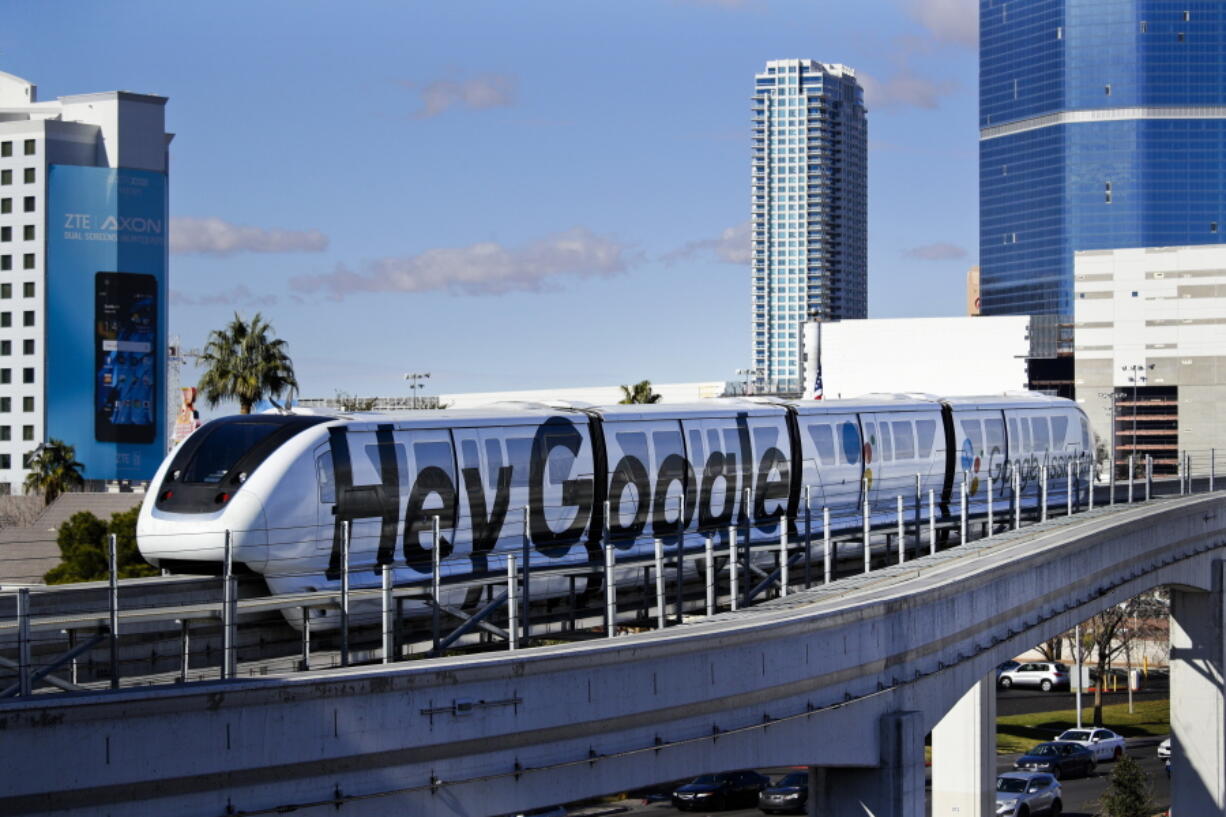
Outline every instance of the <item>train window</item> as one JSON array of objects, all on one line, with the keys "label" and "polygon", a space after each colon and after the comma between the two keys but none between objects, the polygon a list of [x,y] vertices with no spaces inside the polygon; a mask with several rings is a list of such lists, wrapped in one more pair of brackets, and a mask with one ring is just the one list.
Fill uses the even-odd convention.
[{"label": "train window", "polygon": [[1017,418],[1012,417],[1007,418],[1007,425],[1010,446],[1016,451],[1020,443]]},{"label": "train window", "polygon": [[990,456],[993,452],[1004,453],[1005,449],[1004,422],[1000,419],[995,418],[991,418],[984,421],[987,448],[986,453]]},{"label": "train window", "polygon": [[192,459],[185,467],[181,481],[185,483],[212,484],[219,482],[241,458],[269,436],[280,429],[281,425],[265,422],[250,422],[236,421],[218,425],[207,437],[207,445],[199,445]]},{"label": "train window", "polygon": [[531,454],[533,445],[533,438],[507,438],[506,442],[508,458],[508,464],[513,468],[511,487],[528,487],[530,479]]},{"label": "train window", "polygon": [[[418,472],[427,467],[437,467],[449,474],[453,474],[454,466],[451,444],[444,442],[418,442],[413,445],[414,455]],[[403,450],[401,446],[395,446]]]},{"label": "train window", "polygon": [[490,489],[496,489],[498,484],[499,473],[503,465],[502,447],[501,442],[497,439],[487,439],[485,442],[487,471],[486,476],[487,484]]},{"label": "train window", "polygon": [[478,446],[474,440],[467,439],[461,441],[460,445],[461,449],[461,465],[465,468],[480,468],[481,466]]},{"label": "train window", "polygon": [[865,447],[871,450],[871,454],[866,455],[871,462],[879,459],[879,448],[880,442],[877,436],[875,423],[866,421],[862,423],[863,429],[863,438]]},{"label": "train window", "polygon": [[892,425],[895,458],[901,460],[910,460],[915,458],[915,451],[912,425],[910,421],[894,421]]},{"label": "train window", "polygon": [[[615,434],[617,443],[625,455],[636,458],[646,469],[650,462],[646,434],[639,432],[624,432]],[[610,467],[615,467],[615,462]]]},{"label": "train window", "polygon": [[918,420],[916,424],[917,448],[917,457],[920,459],[927,459],[931,456],[935,437],[936,423],[932,420]]},{"label": "train window", "polygon": [[691,429],[689,436],[690,438],[690,460],[693,466],[697,470],[701,470],[707,458],[704,454],[702,433],[697,429]]},{"label": "train window", "polygon": [[833,431],[830,425],[810,425],[808,429],[818,455],[819,462],[825,466],[832,466],[837,464],[836,460]]},{"label": "train window", "polygon": [[724,446],[723,450],[726,456],[731,454],[737,457],[739,462],[743,462],[741,439],[739,430],[735,429],[725,429],[723,433],[724,439]]},{"label": "train window", "polygon": [[1050,449],[1050,436],[1048,423],[1046,417],[1032,417],[1031,422],[1034,438],[1034,449],[1038,452],[1043,452]]},{"label": "train window", "polygon": [[842,444],[842,451],[845,462],[854,465],[859,463],[862,452],[862,444],[859,429],[856,423],[852,421],[848,421],[841,424],[840,436]]},{"label": "train window", "polygon": [[983,451],[983,438],[982,423],[978,420],[963,420],[962,425],[968,439],[971,444],[973,456],[979,456]]},{"label": "train window", "polygon": [[1031,452],[1034,450],[1030,423],[1027,418],[1019,418],[1019,426],[1021,434],[1023,452]]},{"label": "train window", "polygon": [[322,504],[334,504],[336,500],[334,471],[331,453],[327,452],[316,459],[317,478],[319,487],[319,499]]},{"label": "train window", "polygon": [[564,483],[570,475],[576,456],[563,444],[552,444],[551,440],[556,438],[563,439],[568,439],[559,435],[545,435],[545,448],[549,453],[547,462],[548,479],[551,484],[560,485]]},{"label": "train window", "polygon": [[[408,466],[406,448],[400,444],[393,444],[398,473],[402,482],[408,479]],[[364,452],[377,477],[381,480],[382,469],[378,445],[365,445]],[[450,471],[450,464],[447,469]]]},{"label": "train window", "polygon": [[888,422],[883,422],[878,425],[880,452],[880,459],[883,461],[889,461],[893,459],[893,447],[890,426]]},{"label": "train window", "polygon": [[761,426],[753,429],[753,437],[756,457],[760,460],[765,452],[770,448],[777,447],[777,443],[779,432],[777,428],[770,426]]},{"label": "train window", "polygon": [[1053,449],[1063,449],[1067,438],[1068,420],[1067,416],[1051,416],[1052,440]]},{"label": "train window", "polygon": [[1080,418],[1082,445],[1083,450],[1088,452],[1090,449],[1090,437],[1088,425],[1085,417]]},{"label": "train window", "polygon": [[656,431],[651,435],[655,454],[655,461],[657,468],[667,456],[674,453],[684,458],[685,454],[682,434],[678,431]]},{"label": "train window", "polygon": [[710,452],[721,451],[723,450],[720,440],[720,431],[713,429],[709,429],[707,432],[707,439]]}]

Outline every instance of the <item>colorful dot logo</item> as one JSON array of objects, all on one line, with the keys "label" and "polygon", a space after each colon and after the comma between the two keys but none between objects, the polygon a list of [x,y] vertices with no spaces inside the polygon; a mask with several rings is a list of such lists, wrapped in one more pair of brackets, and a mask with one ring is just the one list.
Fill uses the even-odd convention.
[{"label": "colorful dot logo", "polygon": [[968,491],[972,496],[978,492],[980,484],[979,473],[982,463],[982,452],[977,456],[970,439],[966,439],[962,447],[961,456],[962,471],[970,476]]}]

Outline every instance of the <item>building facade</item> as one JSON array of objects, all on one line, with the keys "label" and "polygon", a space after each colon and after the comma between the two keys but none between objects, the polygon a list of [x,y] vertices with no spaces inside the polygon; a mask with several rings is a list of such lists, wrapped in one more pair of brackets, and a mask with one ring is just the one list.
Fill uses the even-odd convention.
[{"label": "building facade", "polygon": [[1226,237],[1226,6],[1220,3],[1155,0],[980,0],[980,255],[982,314],[1047,314],[1071,318],[1073,311],[1074,252],[1112,248],[1220,244]]},{"label": "building facade", "polygon": [[1206,470],[1211,448],[1226,454],[1226,246],[1180,246],[1077,252],[1075,265],[1076,375],[1077,400],[1084,407],[1104,453],[1120,464],[1133,455],[1137,464],[1151,457],[1157,475],[1176,473],[1180,451],[1191,453],[1196,471]]},{"label": "building facade", "polygon": [[768,61],[764,71],[756,75],[753,103],[752,204],[752,370],[756,386],[763,391],[800,392],[802,324],[811,315],[823,321],[867,317],[867,123],[862,90],[851,68],[805,60]]},{"label": "building facade", "polygon": [[118,92],[83,94],[40,103],[33,83],[0,72],[0,493],[21,493],[28,457],[49,439],[58,439],[74,447],[88,481],[149,480],[164,455],[166,446],[167,160],[171,136],[164,131],[164,97]]}]

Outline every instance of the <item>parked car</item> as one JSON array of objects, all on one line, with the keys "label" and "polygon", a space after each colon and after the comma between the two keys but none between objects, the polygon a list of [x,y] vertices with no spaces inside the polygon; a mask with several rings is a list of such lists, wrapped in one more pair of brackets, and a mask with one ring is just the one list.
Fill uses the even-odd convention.
[{"label": "parked car", "polygon": [[1062,812],[1062,787],[1052,774],[1028,772],[1007,772],[997,776],[996,815],[1010,817],[1028,817],[1039,814],[1058,815]]},{"label": "parked car", "polygon": [[1092,774],[1096,767],[1094,756],[1089,750],[1079,744],[1064,742],[1045,742],[1037,745],[1016,760],[1013,767],[1020,771],[1048,772],[1058,780],[1079,774],[1086,776]]},{"label": "parked car", "polygon": [[998,683],[1002,688],[1017,687],[1036,687],[1046,692],[1056,688],[1068,688],[1070,684],[1069,668],[1065,664],[1057,662],[1033,662],[1021,664],[1018,668],[1001,672],[998,678]]},{"label": "parked car", "polygon": [[765,813],[794,812],[805,813],[808,793],[808,772],[791,772],[760,792],[758,802],[758,808]]},{"label": "parked car", "polygon": [[1157,749],[1157,756],[1161,758],[1169,759],[1171,756],[1171,738],[1168,738],[1159,743]]},{"label": "parked car", "polygon": [[1096,760],[1118,760],[1125,753],[1125,738],[1107,729],[1097,728],[1095,729],[1077,729],[1067,730],[1057,737],[1056,741],[1077,743],[1092,751]]},{"label": "parked car", "polygon": [[769,778],[755,771],[741,770],[714,774],[704,774],[689,783],[679,787],[673,792],[671,800],[673,805],[680,810],[695,809],[723,809],[738,805],[753,806],[757,804],[759,793],[771,783]]}]

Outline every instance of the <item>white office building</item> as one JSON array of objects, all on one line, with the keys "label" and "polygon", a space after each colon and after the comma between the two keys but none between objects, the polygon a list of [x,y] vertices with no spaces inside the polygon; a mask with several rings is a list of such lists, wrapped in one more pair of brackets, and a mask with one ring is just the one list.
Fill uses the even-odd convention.
[{"label": "white office building", "polygon": [[[117,91],[67,96],[40,103],[34,83],[0,72],[0,493],[20,493],[25,476],[23,459],[51,436],[74,446],[90,480],[148,479],[164,451],[164,400],[166,268],[165,176],[170,139],[164,128],[164,97]],[[121,348],[143,367],[140,396],[128,389],[118,404],[101,384],[130,377],[105,368],[107,353]],[[98,323],[130,321],[136,310],[145,335],[135,341],[130,327],[113,338]],[[136,280],[145,290],[132,290],[129,281]],[[126,404],[139,404],[139,412],[128,411]]]},{"label": "white office building", "polygon": [[757,388],[767,391],[800,392],[802,324],[811,314],[826,321],[867,317],[867,127],[863,93],[851,67],[804,60],[774,60],[756,77],[753,101],[752,218],[752,358]]}]

